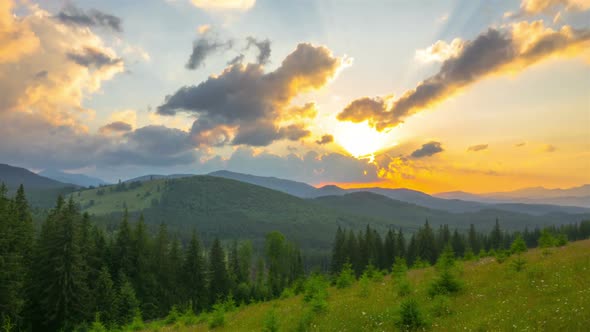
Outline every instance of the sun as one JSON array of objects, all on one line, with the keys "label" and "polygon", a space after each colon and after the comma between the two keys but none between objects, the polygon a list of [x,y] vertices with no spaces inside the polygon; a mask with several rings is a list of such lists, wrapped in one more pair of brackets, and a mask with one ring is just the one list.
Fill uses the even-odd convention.
[{"label": "sun", "polygon": [[379,132],[372,128],[365,122],[360,123],[344,122],[340,122],[336,127],[334,133],[335,142],[338,144],[353,156],[360,159],[365,158],[373,159],[375,153],[387,147],[396,145],[389,134],[384,132]]}]

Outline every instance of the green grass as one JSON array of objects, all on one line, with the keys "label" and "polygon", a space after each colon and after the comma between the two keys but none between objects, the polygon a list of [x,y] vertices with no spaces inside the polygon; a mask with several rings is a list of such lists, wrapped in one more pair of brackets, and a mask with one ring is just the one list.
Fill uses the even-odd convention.
[{"label": "green grass", "polygon": [[[439,331],[587,331],[590,322],[590,245],[590,239],[569,244],[565,247],[551,249],[551,253],[547,256],[540,250],[532,250],[523,255],[527,262],[524,270],[517,272],[510,266],[515,255],[500,265],[492,257],[460,264],[460,275],[465,287],[459,294],[440,299],[428,299],[428,285],[435,275],[434,267],[409,271],[409,279],[412,285],[412,293],[402,298],[398,294],[394,281],[388,275],[382,281],[371,281],[368,296],[361,296],[359,282],[355,282],[352,287],[343,289],[329,288],[328,311],[313,314],[308,331],[395,331],[401,301],[410,298],[416,299],[429,325],[428,330]],[[262,331],[269,312],[274,309],[278,319],[279,331],[296,331],[300,322],[310,310],[310,305],[300,295],[291,298],[249,305],[226,314],[224,325],[214,329],[218,331]],[[190,326],[174,325],[165,327],[160,321],[145,325],[160,331],[210,331],[206,313],[200,323]]]},{"label": "green grass", "polygon": [[[139,187],[125,191],[110,191],[116,186],[106,186],[102,188],[90,189],[77,192],[72,194],[75,201],[81,205],[83,211],[90,214],[101,215],[109,214],[113,212],[122,212],[126,206],[130,212],[141,211],[152,206],[152,200],[156,199],[159,201],[164,190],[166,181],[165,179],[156,180],[143,182]],[[104,191],[103,195],[98,194],[100,190]]]}]

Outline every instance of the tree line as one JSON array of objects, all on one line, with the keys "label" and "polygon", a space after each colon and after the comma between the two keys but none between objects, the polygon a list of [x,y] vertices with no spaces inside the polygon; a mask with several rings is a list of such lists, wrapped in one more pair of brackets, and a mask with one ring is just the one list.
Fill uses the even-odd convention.
[{"label": "tree line", "polygon": [[3,184],[0,188],[0,324],[11,329],[41,331],[76,330],[97,319],[107,327],[114,328],[128,324],[135,319],[153,319],[163,317],[175,308],[199,312],[209,310],[216,303],[226,301],[245,303],[278,297],[285,288],[304,276],[302,256],[299,249],[279,232],[267,233],[264,251],[258,254],[249,241],[233,242],[225,246],[216,238],[207,249],[194,230],[187,244],[169,233],[164,223],[154,235],[149,234],[142,216],[135,222],[130,222],[128,212],[124,213],[115,231],[108,233],[97,224],[92,223],[88,214],[82,214],[72,199],[66,200],[60,196],[37,233],[34,229],[29,206],[22,185],[13,198],[7,197],[7,189]]},{"label": "tree line", "polygon": [[402,229],[390,229],[382,236],[374,229],[367,225],[364,232],[338,227],[334,239],[330,269],[332,274],[338,274],[348,262],[358,278],[368,266],[382,270],[390,270],[397,258],[402,258],[410,266],[418,266],[433,265],[447,246],[451,249],[455,256],[468,259],[477,255],[482,256],[501,254],[508,249],[517,237],[521,237],[527,247],[531,248],[548,241],[566,242],[590,238],[590,221],[583,221],[578,224],[562,225],[558,227],[553,226],[542,229],[536,228],[532,231],[527,228],[522,232],[510,233],[502,230],[497,219],[495,225],[489,233],[478,232],[472,223],[467,232],[461,232],[457,229],[451,231],[448,225],[442,225],[435,231],[427,221],[415,233],[409,234],[409,240]]}]

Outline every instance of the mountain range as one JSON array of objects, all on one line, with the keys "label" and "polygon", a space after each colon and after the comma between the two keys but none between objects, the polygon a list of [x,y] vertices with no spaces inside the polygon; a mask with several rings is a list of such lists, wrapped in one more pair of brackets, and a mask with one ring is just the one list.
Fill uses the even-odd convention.
[{"label": "mountain range", "polygon": [[45,169],[37,174],[60,182],[72,184],[83,187],[88,187],[92,186],[97,187],[101,185],[108,185],[109,183],[101,179],[83,174],[72,173],[68,173],[53,169]]}]

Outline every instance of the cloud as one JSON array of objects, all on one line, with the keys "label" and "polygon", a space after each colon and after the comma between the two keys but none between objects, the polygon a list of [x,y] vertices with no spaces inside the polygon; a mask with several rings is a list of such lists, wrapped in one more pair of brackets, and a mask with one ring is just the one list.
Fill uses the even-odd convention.
[{"label": "cloud", "polygon": [[549,153],[554,152],[558,149],[553,145],[549,144],[545,144],[541,149],[541,150],[539,151]]},{"label": "cloud", "polygon": [[207,24],[202,24],[204,25],[199,25],[197,28],[197,32],[202,35],[203,34],[207,33],[211,29],[211,25]]},{"label": "cloud", "polygon": [[213,11],[223,11],[230,10],[245,11],[251,9],[255,4],[257,0],[191,0],[191,3],[196,7],[204,10]]},{"label": "cloud", "polygon": [[255,46],[259,52],[257,56],[257,64],[264,65],[268,63],[270,58],[271,52],[271,44],[270,40],[266,39],[261,41],[258,40],[253,37],[247,37],[247,44],[246,49],[248,49],[252,46]]},{"label": "cloud", "polygon": [[195,148],[188,132],[178,129],[161,126],[150,125],[125,134],[122,139],[112,148],[102,152],[97,158],[97,162],[101,164],[112,165],[149,165],[154,166],[177,165],[184,165],[193,163],[197,160],[199,155]]},{"label": "cloud", "polygon": [[289,154],[285,156],[281,156],[266,152],[256,153],[254,149],[247,147],[240,147],[226,160],[221,161],[216,167],[245,173],[286,178],[314,184],[338,182],[356,183],[367,182],[375,182],[379,180],[377,166],[366,161],[336,153],[321,154],[314,151],[309,151],[303,155]]},{"label": "cloud", "polygon": [[60,11],[55,17],[58,20],[62,23],[70,25],[105,28],[115,32],[122,32],[122,20],[118,17],[95,9],[91,9],[85,12],[85,11],[70,4]]},{"label": "cloud", "polygon": [[396,126],[409,116],[423,110],[434,106],[473,84],[489,76],[519,72],[549,57],[567,57],[587,53],[590,45],[590,30],[579,30],[566,26],[558,30],[544,27],[542,21],[514,23],[506,29],[491,28],[471,41],[464,41],[460,53],[445,60],[437,73],[421,82],[413,89],[406,92],[388,106],[382,98],[363,97],[350,103],[337,117],[341,121],[362,122],[366,120],[379,131]]},{"label": "cloud", "polygon": [[102,134],[121,133],[128,132],[132,130],[133,129],[131,125],[125,122],[120,121],[116,121],[103,126],[98,131]]},{"label": "cloud", "polygon": [[432,141],[422,145],[422,147],[412,152],[411,157],[416,158],[429,157],[433,155],[441,152],[444,151],[440,142]]},{"label": "cloud", "polygon": [[106,66],[120,66],[124,61],[120,58],[115,58],[101,50],[96,48],[89,47],[85,47],[81,52],[71,52],[66,54],[69,59],[82,66],[89,67],[94,67],[99,69]]},{"label": "cloud", "polygon": [[467,150],[467,151],[474,152],[485,150],[488,148],[488,144],[478,144],[480,145],[476,145],[470,146]]},{"label": "cloud", "polygon": [[415,58],[420,61],[425,63],[434,62],[443,62],[451,58],[458,56],[462,51],[465,44],[463,40],[459,38],[454,38],[450,44],[444,41],[440,40],[431,46],[425,49],[417,50],[416,53]]},{"label": "cloud", "polygon": [[316,144],[321,145],[332,143],[334,140],[334,139],[333,135],[326,134],[328,135],[324,135],[318,140],[316,140]]},{"label": "cloud", "polygon": [[228,40],[228,41],[223,42],[211,39],[211,36],[205,36],[193,42],[193,47],[192,52],[185,66],[188,70],[194,70],[200,67],[204,62],[207,57],[217,52],[222,52],[231,49],[233,46],[233,42]]},{"label": "cloud", "polygon": [[514,17],[519,17],[528,15],[545,14],[552,14],[561,9],[562,8],[566,11],[582,11],[590,9],[590,1],[586,0],[522,0],[519,12],[513,15],[508,15]]},{"label": "cloud", "polygon": [[239,54],[231,60],[227,62],[227,65],[231,66],[235,65],[240,64],[243,62],[245,57],[244,54]]},{"label": "cloud", "polygon": [[30,54],[37,50],[40,44],[39,40],[35,34],[31,29],[28,21],[17,17],[13,13],[14,2],[10,0],[0,2],[0,64],[13,62],[19,59],[26,54]]},{"label": "cloud", "polygon": [[[64,25],[58,21],[49,13],[36,6],[13,8],[19,10],[21,14],[18,18],[12,15],[13,6],[11,2],[2,2],[0,9],[0,55],[0,88],[3,96],[0,100],[0,113],[13,112],[27,112],[57,125],[77,126],[79,130],[86,130],[81,119],[91,117],[93,112],[83,107],[82,102],[85,97],[99,90],[103,81],[108,80],[125,69],[125,65],[112,48],[107,47],[101,38],[88,29],[81,29],[76,26]],[[4,49],[5,45],[14,49]],[[11,55],[3,56],[7,51]]]},{"label": "cloud", "polygon": [[[302,107],[294,107],[289,104],[298,95],[321,88],[329,82],[346,63],[345,59],[336,57],[325,47],[303,43],[287,56],[276,70],[265,73],[261,64],[232,65],[228,67],[220,75],[210,77],[205,81],[196,86],[186,86],[181,88],[172,95],[167,97],[164,103],[158,107],[157,112],[163,115],[173,115],[180,111],[196,115],[197,119],[193,125],[191,132],[196,142],[213,141],[222,144],[265,146],[276,140],[291,139],[304,133],[301,120],[315,115],[314,104],[307,104]],[[289,125],[297,124],[298,131]]]}]

